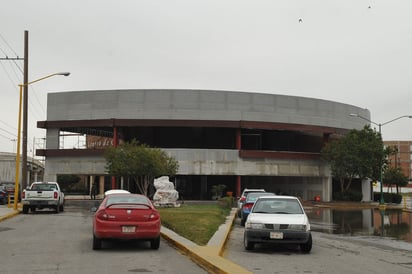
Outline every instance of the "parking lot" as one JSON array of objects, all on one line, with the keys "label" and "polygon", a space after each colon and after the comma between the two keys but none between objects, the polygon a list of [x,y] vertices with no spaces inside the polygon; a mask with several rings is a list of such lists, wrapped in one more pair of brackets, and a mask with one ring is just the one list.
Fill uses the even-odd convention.
[{"label": "parking lot", "polygon": [[293,245],[285,246],[257,245],[254,251],[246,251],[243,245],[243,233],[244,229],[240,224],[240,219],[237,218],[234,225],[228,240],[224,257],[236,263],[254,273],[360,273],[408,273],[412,271],[412,245],[408,243],[378,238],[380,237],[351,237],[339,235],[335,235],[318,232],[312,232],[313,238],[313,246],[312,251],[308,254],[303,254],[298,247]]}]

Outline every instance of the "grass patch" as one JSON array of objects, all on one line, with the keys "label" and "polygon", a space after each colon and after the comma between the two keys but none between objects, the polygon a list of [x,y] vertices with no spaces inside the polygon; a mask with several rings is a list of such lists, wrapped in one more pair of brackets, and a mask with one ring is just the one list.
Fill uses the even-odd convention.
[{"label": "grass patch", "polygon": [[209,240],[217,230],[219,226],[225,222],[226,218],[229,214],[231,209],[217,205],[196,205],[182,204],[181,207],[175,208],[157,208],[161,215],[162,225],[172,230],[183,237],[199,245],[206,245]]}]

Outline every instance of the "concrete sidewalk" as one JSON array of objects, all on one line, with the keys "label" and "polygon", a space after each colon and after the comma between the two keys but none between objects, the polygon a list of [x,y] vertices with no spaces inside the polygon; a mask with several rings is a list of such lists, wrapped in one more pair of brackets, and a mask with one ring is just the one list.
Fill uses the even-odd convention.
[{"label": "concrete sidewalk", "polygon": [[21,209],[19,205],[17,210],[14,210],[13,205],[10,206],[12,207],[8,207],[7,203],[6,205],[0,205],[0,222],[4,220],[12,217],[20,213],[21,211]]},{"label": "concrete sidewalk", "polygon": [[[212,238],[211,238],[206,246],[200,246],[187,239],[182,237],[171,230],[164,227],[161,228],[161,236],[177,249],[190,258],[200,266],[210,273],[236,273],[240,274],[245,273],[253,273],[228,260],[221,256],[223,254],[226,242],[228,239],[231,229],[236,217],[236,208],[234,208],[226,219],[225,223],[221,225]],[[10,209],[7,205],[0,205],[0,222],[17,215],[21,212],[21,208],[19,206],[18,210],[14,210],[12,206]]]}]

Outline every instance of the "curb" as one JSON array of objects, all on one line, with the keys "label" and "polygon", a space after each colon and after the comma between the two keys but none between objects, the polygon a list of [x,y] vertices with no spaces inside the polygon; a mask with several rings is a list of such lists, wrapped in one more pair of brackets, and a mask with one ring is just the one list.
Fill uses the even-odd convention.
[{"label": "curb", "polygon": [[17,215],[21,213],[20,212],[19,210],[14,210],[13,212],[8,214],[4,216],[0,216],[0,222],[4,220],[8,219]]},{"label": "curb", "polygon": [[184,254],[188,256],[196,263],[210,273],[225,273],[250,274],[251,272],[236,264],[229,260],[222,257],[231,229],[236,217],[236,209],[235,207],[227,218],[225,223],[221,225],[212,238],[211,238],[206,246],[200,246],[184,238],[172,231],[162,226],[161,233],[162,237],[177,249],[181,251]]}]

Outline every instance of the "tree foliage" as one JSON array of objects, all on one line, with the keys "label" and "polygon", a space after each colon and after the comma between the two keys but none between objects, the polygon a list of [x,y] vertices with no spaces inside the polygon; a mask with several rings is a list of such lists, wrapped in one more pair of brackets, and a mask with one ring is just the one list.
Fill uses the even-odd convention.
[{"label": "tree foliage", "polygon": [[79,182],[81,178],[79,176],[70,174],[63,174],[61,175],[57,175],[57,182],[60,184],[65,184],[69,185],[74,184]]},{"label": "tree foliage", "polygon": [[340,181],[341,192],[346,192],[349,188],[354,178],[364,179],[369,178],[372,180],[380,180],[381,171],[381,167],[385,168],[388,162],[387,157],[390,152],[390,148],[384,148],[381,136],[382,135],[369,127],[371,126],[366,126],[361,130],[351,130],[348,134],[341,138],[329,142],[322,150],[321,154],[323,159],[329,162],[331,166],[332,175]]},{"label": "tree foliage", "polygon": [[153,183],[155,178],[162,176],[171,176],[175,175],[178,169],[178,162],[173,157],[169,157],[164,151],[158,148],[152,148],[133,139],[130,143],[124,143],[116,147],[108,148],[105,152],[104,156],[106,160],[106,169],[109,174],[115,176],[131,177],[136,182],[138,190],[143,194],[147,196],[149,186]]},{"label": "tree foliage", "polygon": [[396,168],[390,167],[386,169],[383,178],[383,182],[385,182],[385,184],[394,185],[396,185],[397,194],[399,194],[399,187],[402,187],[407,186],[408,182],[408,177],[403,174],[401,168]]},{"label": "tree foliage", "polygon": [[80,182],[81,178],[79,176],[71,174],[60,174],[62,175],[57,175],[57,181],[62,189],[62,190],[67,191],[73,190],[74,187],[75,189],[76,184]]}]

